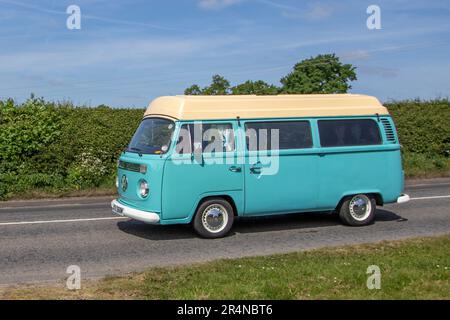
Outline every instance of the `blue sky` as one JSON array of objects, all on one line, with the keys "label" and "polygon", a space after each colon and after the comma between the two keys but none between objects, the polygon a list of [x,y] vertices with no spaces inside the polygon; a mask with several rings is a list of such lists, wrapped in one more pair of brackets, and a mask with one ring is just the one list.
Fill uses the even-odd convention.
[{"label": "blue sky", "polygon": [[[182,94],[185,88],[194,83],[207,86],[212,75],[219,73],[235,84],[248,80],[264,80],[278,85],[281,77],[287,74],[295,63],[321,53],[336,53],[343,61],[357,66],[358,81],[354,82],[352,92],[375,95],[384,101],[395,99],[449,97],[450,90],[450,2],[446,0],[439,1],[391,0],[350,1],[236,0],[176,0],[157,1],[141,0],[28,0],[0,0],[0,99],[11,97],[21,102],[33,92],[50,100],[70,99],[76,103],[93,105],[106,104],[117,107],[145,107],[151,99],[163,95]],[[371,3],[381,7],[381,30],[369,30],[366,25],[367,16],[366,9]],[[66,29],[67,7],[74,4],[81,8],[81,30]]]}]

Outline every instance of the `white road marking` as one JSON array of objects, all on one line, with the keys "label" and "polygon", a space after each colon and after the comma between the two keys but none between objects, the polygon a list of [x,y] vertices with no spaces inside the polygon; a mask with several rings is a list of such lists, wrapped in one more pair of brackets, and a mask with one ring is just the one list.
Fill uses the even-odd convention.
[{"label": "white road marking", "polygon": [[437,183],[435,184],[412,184],[410,185],[406,184],[405,186],[407,190],[410,187],[415,187],[432,186],[445,186],[450,185],[450,183]]},{"label": "white road marking", "polygon": [[55,208],[74,207],[91,206],[101,205],[105,205],[105,203],[104,202],[100,202],[98,203],[79,203],[59,204],[53,204],[42,206],[38,205],[34,206],[30,206],[4,207],[0,207],[0,210],[5,210],[20,209],[18,210],[27,209],[34,209],[38,208],[42,209]]},{"label": "white road marking", "polygon": [[410,200],[420,200],[435,199],[446,198],[450,198],[450,195],[446,195],[442,196],[434,196],[422,197],[410,198]]},{"label": "white road marking", "polygon": [[[76,219],[56,220],[28,221],[6,222],[0,223],[0,226],[27,225],[43,224],[62,223],[79,222],[102,221],[115,220],[119,220],[130,219],[126,217],[105,217],[103,218],[94,218]],[[443,195],[441,196],[437,196],[415,197],[409,199],[411,200],[426,200],[435,199],[450,198],[450,195]],[[62,205],[54,205],[54,207],[73,206],[74,204],[71,205],[67,204]],[[22,209],[27,207],[23,207],[17,208],[17,207],[13,209]],[[83,204],[75,204],[75,206],[81,205]],[[8,209],[6,208],[0,208],[1,209]]]},{"label": "white road marking", "polygon": [[38,221],[8,222],[0,223],[0,226],[23,225],[44,224],[59,223],[80,222],[98,221],[113,220],[117,220],[130,219],[126,217],[106,217],[104,218],[96,218],[76,219],[58,220]]}]

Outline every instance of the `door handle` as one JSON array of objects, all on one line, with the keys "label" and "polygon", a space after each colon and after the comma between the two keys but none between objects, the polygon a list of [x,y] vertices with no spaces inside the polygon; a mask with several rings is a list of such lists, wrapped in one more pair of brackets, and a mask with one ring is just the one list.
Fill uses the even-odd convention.
[{"label": "door handle", "polygon": [[250,172],[254,174],[260,174],[262,169],[261,162],[260,164],[259,162],[255,164],[250,167]]},{"label": "door handle", "polygon": [[233,172],[238,173],[242,171],[242,168],[237,166],[233,166],[229,168],[229,171]]}]

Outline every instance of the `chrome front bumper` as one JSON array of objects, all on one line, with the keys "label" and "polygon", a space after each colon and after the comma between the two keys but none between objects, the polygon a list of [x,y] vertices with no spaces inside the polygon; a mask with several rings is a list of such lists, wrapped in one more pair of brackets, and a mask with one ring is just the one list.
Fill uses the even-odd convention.
[{"label": "chrome front bumper", "polygon": [[111,201],[112,212],[115,214],[133,219],[147,223],[151,224],[155,224],[159,223],[160,219],[159,215],[155,213],[151,212],[144,211],[131,208],[120,203],[116,200]]},{"label": "chrome front bumper", "polygon": [[410,201],[410,199],[409,195],[405,194],[401,195],[401,196],[397,198],[397,203],[401,204],[402,203],[406,203]]}]

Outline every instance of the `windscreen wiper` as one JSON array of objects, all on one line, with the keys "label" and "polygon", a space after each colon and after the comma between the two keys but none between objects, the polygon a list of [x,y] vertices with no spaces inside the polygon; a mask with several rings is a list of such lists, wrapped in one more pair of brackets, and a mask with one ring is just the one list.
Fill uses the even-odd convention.
[{"label": "windscreen wiper", "polygon": [[138,148],[132,147],[131,147],[128,149],[135,151],[137,151],[139,156],[142,157],[142,150]]}]

